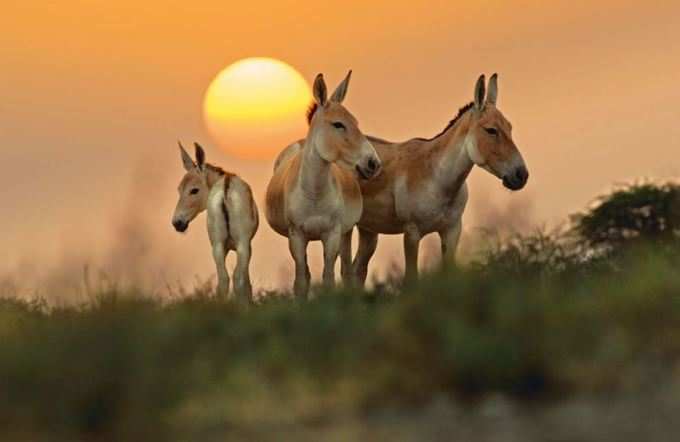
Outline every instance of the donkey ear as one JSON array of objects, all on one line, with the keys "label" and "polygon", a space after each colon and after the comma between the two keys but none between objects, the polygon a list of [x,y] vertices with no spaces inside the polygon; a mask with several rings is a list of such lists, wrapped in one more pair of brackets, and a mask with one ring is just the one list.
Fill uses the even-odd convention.
[{"label": "donkey ear", "polygon": [[346,95],[348,87],[352,72],[350,69],[345,78],[338,86],[331,97],[330,101],[338,103],[342,103]]},{"label": "donkey ear", "polygon": [[486,99],[486,102],[493,105],[496,105],[498,91],[497,82],[497,75],[495,72],[490,78],[488,86],[488,91]]},{"label": "donkey ear", "polygon": [[203,170],[203,167],[205,163],[205,153],[202,147],[196,142],[194,143],[195,149],[195,154],[197,166],[199,170]]},{"label": "donkey ear", "polygon": [[478,79],[475,88],[474,94],[474,98],[475,108],[479,111],[483,109],[485,93],[485,77],[483,73]]},{"label": "donkey ear", "polygon": [[316,76],[313,87],[313,92],[314,98],[318,105],[323,106],[327,103],[327,90],[325,82],[323,76],[324,75],[320,73]]},{"label": "donkey ear", "polygon": [[185,169],[188,172],[194,169],[196,166],[194,162],[190,156],[186,151],[182,145],[180,141],[178,141],[178,144],[180,149],[182,162]]}]

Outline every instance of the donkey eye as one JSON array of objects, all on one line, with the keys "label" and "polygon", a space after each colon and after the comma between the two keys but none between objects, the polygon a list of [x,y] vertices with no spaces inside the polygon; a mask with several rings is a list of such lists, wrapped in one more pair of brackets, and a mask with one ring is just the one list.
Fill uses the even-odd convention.
[{"label": "donkey eye", "polygon": [[489,135],[496,136],[498,135],[498,130],[492,127],[485,127],[484,129]]},{"label": "donkey eye", "polygon": [[344,124],[340,122],[334,122],[332,123],[331,123],[336,129],[345,130],[346,128]]},{"label": "donkey eye", "polygon": [[192,195],[198,194],[199,190],[198,188],[194,188],[192,189],[191,189],[189,193]]}]

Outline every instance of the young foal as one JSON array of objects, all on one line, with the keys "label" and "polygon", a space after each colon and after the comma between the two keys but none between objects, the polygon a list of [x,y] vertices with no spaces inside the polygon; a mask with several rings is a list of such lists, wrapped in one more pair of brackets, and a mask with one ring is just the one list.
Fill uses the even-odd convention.
[{"label": "young foal", "polygon": [[334,266],[339,253],[341,257],[343,280],[351,280],[351,230],[362,215],[362,197],[354,171],[367,180],[379,173],[381,165],[374,148],[358,128],[356,119],[341,104],[346,94],[351,71],[327,101],[326,85],[321,74],[316,77],[313,88],[315,103],[310,110],[310,126],[306,140],[301,147],[298,142],[282,152],[276,162],[274,173],[266,191],[266,214],[268,222],[275,231],[289,239],[289,248],[296,265],[294,289],[297,296],[307,296],[310,279],[306,251],[309,240],[322,240],[324,252],[323,283],[329,285],[335,284]]},{"label": "young foal", "polygon": [[218,277],[218,294],[225,295],[229,294],[229,278],[224,261],[229,250],[235,250],[237,254],[237,262],[234,272],[234,290],[239,297],[249,300],[253,297],[249,273],[249,264],[251,256],[251,241],[257,230],[259,221],[257,208],[249,185],[239,177],[205,162],[205,153],[199,144],[195,143],[195,163],[180,143],[181,158],[186,172],[178,187],[179,199],[171,223],[178,232],[185,232],[190,222],[201,212],[207,209],[207,228],[211,244]]},{"label": "young foal", "polygon": [[528,178],[528,172],[523,159],[512,139],[512,126],[496,106],[497,92],[497,74],[490,77],[488,94],[485,100],[485,78],[482,74],[475,85],[474,102],[462,108],[457,116],[440,134],[430,139],[417,138],[401,143],[393,143],[369,137],[383,162],[383,173],[374,180],[361,182],[364,207],[358,226],[360,234],[359,247],[353,265],[359,282],[365,282],[368,264],[376,248],[378,234],[404,234],[405,274],[407,279],[417,276],[418,249],[421,238],[428,233],[437,232],[440,237],[443,260],[453,262],[462,227],[461,220],[468,196],[465,180],[474,165],[480,166],[500,179],[505,187],[515,191],[523,188]]}]

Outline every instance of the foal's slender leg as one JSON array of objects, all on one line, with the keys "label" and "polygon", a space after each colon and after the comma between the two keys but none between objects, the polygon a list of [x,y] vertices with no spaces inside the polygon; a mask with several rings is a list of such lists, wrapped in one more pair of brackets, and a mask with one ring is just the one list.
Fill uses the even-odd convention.
[{"label": "foal's slender leg", "polygon": [[418,278],[418,261],[419,243],[422,237],[417,227],[413,225],[409,225],[405,230],[403,239],[404,243],[405,263],[405,280],[410,281]]},{"label": "foal's slender leg", "polygon": [[220,296],[227,296],[229,293],[230,282],[228,273],[227,273],[225,260],[227,253],[225,246],[221,241],[216,243],[212,244],[212,249],[213,257],[215,262],[218,279],[217,294]]},{"label": "foal's slender leg", "polygon": [[441,265],[444,267],[450,265],[455,266],[456,253],[462,229],[462,221],[459,219],[458,221],[446,229],[439,232],[441,242],[442,260]]},{"label": "foal's slender leg", "polygon": [[322,238],[324,257],[323,280],[324,285],[328,287],[333,287],[335,284],[335,265],[339,253],[342,234],[341,229],[339,225],[330,231]]},{"label": "foal's slender leg", "polygon": [[289,250],[295,262],[295,271],[294,292],[296,296],[302,297],[306,298],[308,294],[311,275],[310,274],[307,262],[307,247],[308,241],[302,232],[294,229],[289,229]]},{"label": "foal's slender leg", "polygon": [[353,264],[354,274],[357,284],[364,287],[367,276],[369,263],[376,250],[378,239],[378,234],[359,228],[359,240],[358,249]]},{"label": "foal's slender leg", "polygon": [[351,229],[342,235],[340,247],[341,269],[341,273],[344,286],[350,286],[354,283],[353,279],[352,252],[351,250],[353,229]]},{"label": "foal's slender leg", "polygon": [[249,273],[249,267],[251,256],[251,246],[250,241],[244,241],[236,246],[237,261],[234,273],[234,290],[237,296],[248,302],[252,301],[252,288]]}]

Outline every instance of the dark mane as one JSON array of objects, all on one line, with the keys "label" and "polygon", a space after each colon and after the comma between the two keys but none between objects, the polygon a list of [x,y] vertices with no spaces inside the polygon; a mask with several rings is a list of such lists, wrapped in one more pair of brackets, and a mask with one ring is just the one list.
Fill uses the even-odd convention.
[{"label": "dark mane", "polygon": [[204,167],[210,171],[214,172],[221,176],[226,174],[226,171],[220,167],[207,163],[206,164],[205,162]]},{"label": "dark mane", "polygon": [[306,113],[306,117],[308,125],[311,124],[311,121],[314,115],[318,108],[318,104],[314,101],[312,102],[311,102],[308,108]]},{"label": "dark mane", "polygon": [[369,135],[366,135],[366,137],[369,141],[384,144],[394,144],[393,142],[386,140],[385,139]]},{"label": "dark mane", "polygon": [[474,102],[470,102],[459,109],[457,114],[447,125],[441,132],[434,136],[430,138],[415,138],[419,140],[429,141],[433,140],[441,136],[445,133],[457,123],[467,112],[469,110],[474,106]]}]

